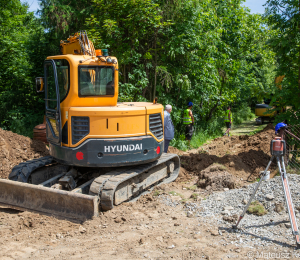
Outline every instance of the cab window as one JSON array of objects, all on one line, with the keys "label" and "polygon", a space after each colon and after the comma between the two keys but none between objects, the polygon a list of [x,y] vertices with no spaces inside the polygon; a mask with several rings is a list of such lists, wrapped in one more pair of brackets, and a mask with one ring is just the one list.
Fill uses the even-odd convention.
[{"label": "cab window", "polygon": [[[59,89],[60,101],[61,102],[64,100],[68,93],[70,84],[69,77],[70,68],[69,63],[67,60],[63,59],[58,59],[60,60],[54,60],[56,69],[58,85]],[[56,109],[57,104],[56,87],[55,82],[54,69],[52,64],[48,62],[46,62],[46,73],[47,81],[46,79],[47,85],[47,107],[51,109]]]},{"label": "cab window", "polygon": [[54,61],[56,65],[57,74],[59,89],[60,98],[60,102],[62,102],[65,98],[68,93],[70,84],[69,78],[70,66],[68,61],[64,59],[59,59],[61,60],[54,60]]},{"label": "cab window", "polygon": [[114,67],[110,66],[79,66],[79,84],[78,82],[79,90],[79,97],[92,96],[114,96]]}]

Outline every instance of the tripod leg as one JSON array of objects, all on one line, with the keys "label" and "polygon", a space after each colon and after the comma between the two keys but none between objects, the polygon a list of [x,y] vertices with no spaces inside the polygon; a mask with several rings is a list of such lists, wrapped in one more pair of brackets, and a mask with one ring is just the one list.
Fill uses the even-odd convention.
[{"label": "tripod leg", "polygon": [[295,214],[294,208],[293,206],[292,199],[289,187],[288,180],[287,176],[284,162],[284,158],[282,156],[281,161],[282,165],[282,169],[281,170],[280,159],[279,157],[276,157],[277,162],[278,166],[281,176],[282,183],[285,196],[286,204],[288,209],[289,217],[292,229],[292,232],[295,237],[297,246],[297,248],[300,248],[300,241],[298,228],[296,219]]},{"label": "tripod leg", "polygon": [[272,156],[265,170],[260,179],[260,180],[257,185],[246,206],[244,210],[240,216],[237,222],[237,223],[232,227],[236,229],[242,219],[243,218],[251,203],[260,185],[263,180],[263,178],[266,174],[266,173],[270,166],[274,157]]}]

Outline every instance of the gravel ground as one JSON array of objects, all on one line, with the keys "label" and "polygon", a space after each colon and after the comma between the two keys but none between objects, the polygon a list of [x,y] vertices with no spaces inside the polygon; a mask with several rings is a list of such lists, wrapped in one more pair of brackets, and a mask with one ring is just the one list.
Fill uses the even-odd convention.
[{"label": "gravel ground", "polygon": [[[263,216],[259,216],[246,213],[239,226],[239,230],[233,230],[232,225],[236,223],[236,218],[241,214],[256,186],[257,182],[239,189],[227,190],[228,191],[214,193],[197,203],[187,203],[181,206],[178,201],[174,201],[169,196],[161,195],[160,198],[163,203],[169,206],[174,207],[179,206],[186,212],[188,217],[197,217],[202,224],[203,222],[216,227],[220,236],[220,244],[225,245],[232,244],[239,248],[256,248],[271,247],[275,249],[290,249],[295,248],[295,240],[291,229],[282,186],[281,178],[278,176],[270,180],[263,181],[255,196],[254,200],[261,202],[269,212]],[[300,212],[297,210],[300,209],[300,176],[288,174],[288,178],[297,220],[298,225],[300,218]],[[283,204],[283,210],[279,213],[275,211],[275,205],[279,203]]]}]

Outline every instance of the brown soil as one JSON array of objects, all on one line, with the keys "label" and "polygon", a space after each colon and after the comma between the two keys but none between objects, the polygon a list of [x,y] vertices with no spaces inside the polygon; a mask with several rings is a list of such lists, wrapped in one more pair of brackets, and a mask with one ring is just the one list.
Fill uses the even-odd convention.
[{"label": "brown soil", "polygon": [[134,203],[125,203],[94,219],[80,223],[29,212],[24,212],[0,207],[0,259],[124,259],[225,259],[228,254],[234,255],[236,259],[245,259],[248,249],[238,248],[233,244],[222,245],[230,238],[224,238],[219,234],[217,226],[212,226],[195,217],[187,217],[186,213],[178,206],[175,208],[166,206],[159,201],[156,196],[146,195]]},{"label": "brown soil", "polygon": [[183,155],[184,153],[184,152],[180,150],[175,147],[169,146],[168,151],[168,153],[171,153],[179,155]]},{"label": "brown soil", "polygon": [[227,172],[225,167],[223,165],[213,164],[201,172],[197,184],[197,186],[201,188],[205,188],[207,190],[217,191],[218,190],[224,190],[224,188],[233,189],[235,188],[236,184],[235,179],[232,175]]},{"label": "brown soil", "polygon": [[[225,166],[229,174],[233,175],[236,179],[237,184],[245,184],[245,181],[250,182],[254,181],[255,179],[259,177],[259,172],[265,169],[270,159],[270,142],[275,136],[274,128],[270,123],[267,127],[257,134],[251,136],[245,135],[228,137],[226,136],[214,139],[212,142],[199,148],[191,153],[183,153],[181,160],[182,167],[189,172],[200,177],[204,174],[201,172],[211,165],[217,163]],[[271,164],[271,170],[274,176],[276,169],[276,164]],[[181,155],[180,151],[175,153]]]},{"label": "brown soil", "polygon": [[48,147],[43,142],[19,135],[10,131],[6,131],[0,128],[0,178],[8,178],[9,173],[10,173],[12,168],[22,162],[36,158],[44,156],[49,155]]},{"label": "brown soil", "polygon": [[[174,148],[170,147],[172,151],[181,155],[182,165],[179,176],[175,182],[161,186],[153,193],[144,196],[134,203],[125,203],[107,212],[101,213],[101,216],[81,223],[30,212],[24,212],[0,207],[0,259],[150,259],[225,259],[229,258],[240,259],[247,259],[248,248],[237,247],[231,242],[236,240],[235,234],[227,233],[220,233],[220,225],[210,225],[204,219],[193,216],[189,218],[180,206],[170,207],[160,202],[154,194],[170,194],[172,201],[191,202],[198,201],[206,196],[208,186],[212,191],[232,187],[242,184],[240,179],[249,180],[266,167],[269,157],[269,142],[274,136],[274,129],[266,129],[254,136],[226,137],[219,138],[193,153],[185,153]],[[48,150],[44,144],[0,129],[1,163],[1,177],[6,178],[12,167],[20,162],[48,154]],[[236,222],[236,216],[232,216],[225,221]],[[202,187],[196,187],[197,182]],[[264,249],[273,252],[271,248]]]}]

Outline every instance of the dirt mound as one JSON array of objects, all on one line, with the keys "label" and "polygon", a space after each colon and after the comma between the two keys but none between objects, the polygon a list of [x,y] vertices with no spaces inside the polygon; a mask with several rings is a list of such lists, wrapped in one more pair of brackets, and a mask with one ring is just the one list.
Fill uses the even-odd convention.
[{"label": "dirt mound", "polygon": [[198,182],[197,181],[197,186],[201,188],[205,188],[207,190],[217,191],[218,190],[224,190],[224,188],[234,189],[236,185],[234,178],[231,174],[228,173],[226,167],[222,165],[216,164],[214,164],[209,167],[202,171],[201,171]]},{"label": "dirt mound", "polygon": [[[182,167],[196,175],[201,176],[201,172],[214,163],[222,164],[226,167],[229,173],[243,181],[253,181],[259,176],[259,172],[265,169],[270,159],[270,142],[275,136],[274,128],[271,123],[264,129],[256,134],[251,136],[245,135],[228,137],[226,136],[214,139],[211,143],[205,145],[199,148],[196,153],[190,154],[184,154],[181,158]],[[271,171],[276,169],[276,164],[271,164]]]},{"label": "dirt mound", "polygon": [[48,147],[42,142],[37,140],[33,140],[28,137],[25,137],[17,134],[10,131],[6,131],[0,128],[0,178],[7,178],[12,168],[16,165],[22,162],[36,158],[44,156],[49,155]]},{"label": "dirt mound", "polygon": [[236,136],[228,137],[226,136],[214,139],[211,143],[203,146],[201,150],[209,152],[209,154],[215,154],[213,155],[223,156],[227,154],[237,154],[241,152],[246,152],[250,150],[260,150],[264,152],[269,154],[270,146],[270,141],[275,137],[275,133],[273,125],[269,124],[263,130],[256,134],[251,136],[247,135]]},{"label": "dirt mound", "polygon": [[168,153],[174,153],[172,154],[182,155],[184,152],[180,150],[175,147],[169,146],[168,149]]}]

